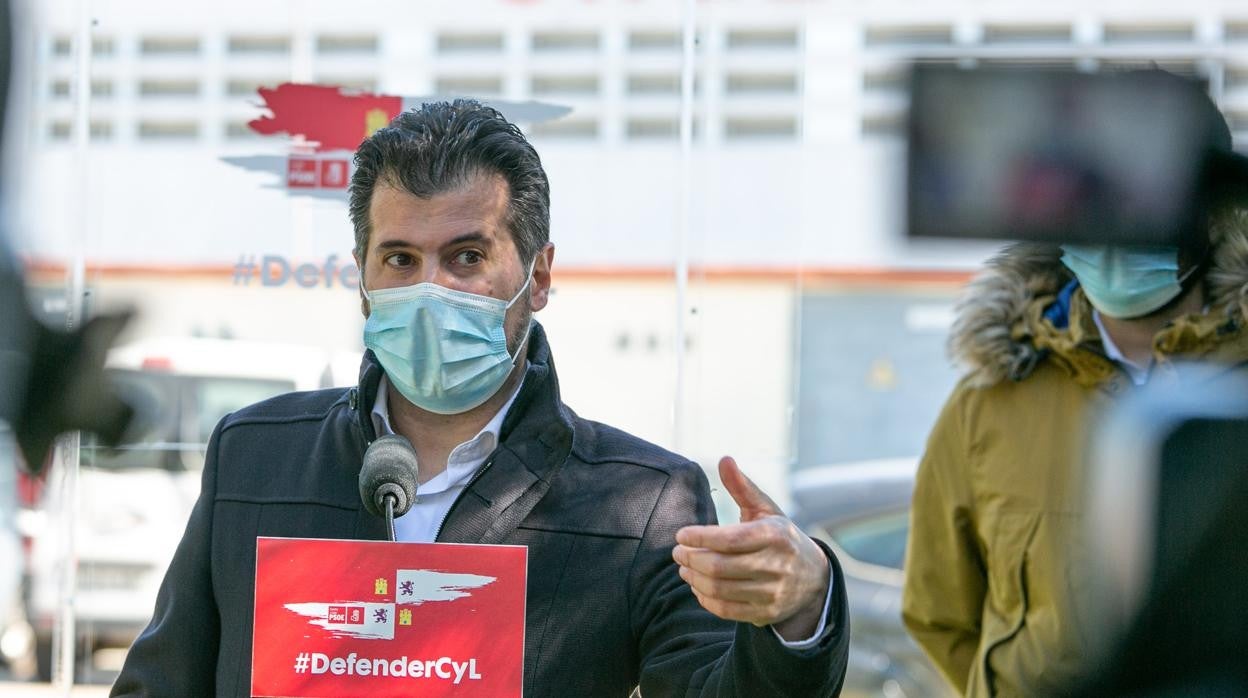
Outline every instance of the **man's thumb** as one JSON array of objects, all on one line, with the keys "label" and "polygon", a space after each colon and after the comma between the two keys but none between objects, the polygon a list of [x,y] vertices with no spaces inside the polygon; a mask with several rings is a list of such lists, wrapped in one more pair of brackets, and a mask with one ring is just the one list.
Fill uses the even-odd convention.
[{"label": "man's thumb", "polygon": [[741,521],[747,521],[771,515],[782,514],[780,508],[742,472],[732,457],[726,456],[719,461],[719,471],[721,482],[741,510]]}]

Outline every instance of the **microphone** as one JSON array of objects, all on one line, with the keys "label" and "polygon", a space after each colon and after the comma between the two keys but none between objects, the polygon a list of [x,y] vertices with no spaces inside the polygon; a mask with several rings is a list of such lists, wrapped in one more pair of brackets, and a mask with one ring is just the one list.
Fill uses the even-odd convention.
[{"label": "microphone", "polygon": [[395,541],[394,518],[404,515],[410,508],[415,499],[417,488],[417,459],[414,449],[405,437],[396,434],[379,437],[367,448],[359,475],[359,488],[361,498],[367,511],[374,515],[386,517],[389,540]]}]

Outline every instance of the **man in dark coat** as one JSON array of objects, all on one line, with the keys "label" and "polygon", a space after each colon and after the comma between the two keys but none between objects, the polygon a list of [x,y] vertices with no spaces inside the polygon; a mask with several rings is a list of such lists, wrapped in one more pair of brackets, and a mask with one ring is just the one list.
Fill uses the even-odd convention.
[{"label": "man in dark coat", "polygon": [[357,388],[282,395],[225,417],[210,439],[200,498],[164,582],[151,623],[135,642],[113,690],[113,695],[247,695],[250,683],[256,536],[384,540],[384,521],[362,510],[356,483],[365,448],[380,435],[396,433],[409,439],[418,457],[420,496],[410,512],[395,522],[399,540],[526,545],[528,549],[524,690],[530,696],[625,696],[639,685],[644,696],[830,696],[839,693],[846,665],[849,633],[843,582],[834,555],[800,531],[727,457],[720,464],[721,479],[742,509],[742,523],[717,527],[706,478],[698,465],[610,427],[578,418],[561,400],[550,347],[531,315],[547,304],[554,247],[548,241],[549,186],[537,154],[514,125],[475,101],[455,101],[404,113],[365,141],[357,154],[350,197],[368,349]]}]

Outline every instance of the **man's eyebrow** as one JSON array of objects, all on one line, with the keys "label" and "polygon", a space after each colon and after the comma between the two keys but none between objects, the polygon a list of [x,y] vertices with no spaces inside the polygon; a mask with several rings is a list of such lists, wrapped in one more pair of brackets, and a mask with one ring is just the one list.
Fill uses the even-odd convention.
[{"label": "man's eyebrow", "polygon": [[[442,247],[448,247],[470,242],[475,242],[487,245],[491,245],[492,241],[488,236],[479,231],[475,231],[462,234],[446,242]],[[400,249],[414,247],[408,241],[401,239],[391,239],[377,243],[376,250],[391,249]]]},{"label": "man's eyebrow", "polygon": [[382,249],[403,248],[410,247],[409,243],[400,239],[392,239],[377,243],[376,249]]},{"label": "man's eyebrow", "polygon": [[479,231],[472,231],[458,236],[447,242],[444,246],[448,247],[461,244],[468,242],[475,242],[488,245],[492,244],[492,240],[486,235]]}]

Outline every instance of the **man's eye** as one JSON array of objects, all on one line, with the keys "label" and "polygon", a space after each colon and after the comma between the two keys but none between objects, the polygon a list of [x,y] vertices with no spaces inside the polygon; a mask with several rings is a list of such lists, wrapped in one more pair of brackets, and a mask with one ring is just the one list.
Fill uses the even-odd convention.
[{"label": "man's eye", "polygon": [[399,267],[404,267],[409,266],[413,263],[413,259],[410,255],[403,253],[397,253],[387,256],[385,259],[385,263],[390,266]]},{"label": "man's eye", "polygon": [[454,260],[459,264],[464,265],[475,265],[483,261],[483,255],[474,250],[469,250],[459,253]]}]

